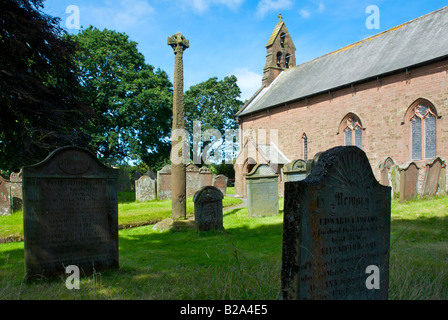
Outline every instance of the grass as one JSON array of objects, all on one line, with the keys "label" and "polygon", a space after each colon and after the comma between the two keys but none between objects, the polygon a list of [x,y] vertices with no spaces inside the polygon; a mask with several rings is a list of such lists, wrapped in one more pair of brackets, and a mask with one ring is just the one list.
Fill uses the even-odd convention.
[{"label": "grass", "polygon": [[[283,214],[262,218],[249,218],[247,208],[225,210],[224,217],[225,232],[210,232],[198,233],[193,230],[157,232],[150,226],[119,230],[120,269],[94,274],[81,279],[80,290],[66,290],[64,279],[46,280],[31,284],[24,283],[23,242],[0,244],[0,299],[189,299],[198,300],[209,299],[218,300],[222,299],[275,300],[280,299],[280,282]],[[390,276],[389,298],[398,300],[433,299],[448,300],[448,196],[432,199],[418,200],[401,204],[394,200],[392,206]],[[138,204],[130,202],[120,204],[120,208],[126,209]],[[142,206],[157,208],[156,203],[149,202]],[[283,209],[283,198],[278,205]],[[120,211],[120,215],[127,215]]]},{"label": "grass", "polygon": [[[157,200],[145,202],[135,202],[135,192],[119,192],[118,198],[119,202],[118,208],[119,216],[119,228],[124,229],[132,227],[154,224],[163,219],[171,216],[171,200]],[[9,216],[0,217],[0,243],[14,241],[23,240],[23,211],[18,211]],[[224,197],[223,204],[224,209],[240,204],[242,202],[240,199],[229,197]],[[191,197],[187,199],[187,215],[194,215],[194,204]]]}]

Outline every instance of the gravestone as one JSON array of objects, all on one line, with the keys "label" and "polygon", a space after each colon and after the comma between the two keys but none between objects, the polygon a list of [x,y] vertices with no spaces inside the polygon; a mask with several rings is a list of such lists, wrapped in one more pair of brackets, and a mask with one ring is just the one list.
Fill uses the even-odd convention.
[{"label": "gravestone", "polygon": [[155,200],[156,199],[157,189],[157,182],[155,173],[151,171],[148,171],[145,175],[141,176],[138,180],[135,181],[136,200],[140,202],[145,201]]},{"label": "gravestone", "polygon": [[283,172],[284,176],[284,180],[285,182],[294,181],[298,181],[303,180],[310,174],[312,165],[312,160],[307,161],[300,159],[298,159],[284,166]]},{"label": "gravestone", "polygon": [[[213,183],[213,175],[207,167],[200,168],[192,163],[190,163],[185,167],[186,173],[186,197],[193,197],[195,193],[205,186],[211,186]],[[171,198],[171,183],[172,185],[171,177],[172,169],[170,165],[164,166],[164,168],[157,172],[157,199],[167,199]]]},{"label": "gravestone", "polygon": [[200,180],[199,177],[200,172],[200,168],[193,164],[194,163],[188,163],[186,167],[186,193],[187,197],[193,197],[196,192],[200,190],[203,185],[202,185]]},{"label": "gravestone", "polygon": [[214,178],[213,182],[213,186],[217,188],[222,192],[225,197],[226,194],[228,178],[226,176],[222,175],[218,175]]},{"label": "gravestone", "polygon": [[442,167],[446,167],[444,162],[439,156],[430,162],[426,164],[425,176],[423,183],[423,196],[435,196],[437,193],[439,188],[440,176],[442,171]]},{"label": "gravestone", "polygon": [[[285,183],[285,200],[281,282],[282,298],[286,300],[306,299],[321,300],[355,300],[388,299],[390,232],[390,216],[391,194],[390,187],[383,186],[376,180],[365,153],[356,146],[334,148],[322,153],[314,165],[311,173],[305,180]],[[371,266],[379,268],[376,273],[370,273]],[[371,281],[374,275],[377,281]]]},{"label": "gravestone", "polygon": [[439,187],[437,193],[437,195],[446,195],[447,191],[446,178],[446,164],[442,166],[440,175],[439,180]]},{"label": "gravestone", "polygon": [[[199,179],[199,189],[197,189],[194,193],[203,187],[208,186],[213,186],[214,175],[210,170],[210,169],[204,166],[199,169],[198,181]],[[188,188],[188,183],[187,186]]]},{"label": "gravestone", "polygon": [[391,182],[390,171],[393,165],[395,164],[391,157],[387,157],[380,165],[380,183],[383,185],[387,186],[391,186]]},{"label": "gravestone", "polygon": [[167,165],[157,172],[157,199],[162,200],[171,198],[171,165]]},{"label": "gravestone", "polygon": [[221,191],[217,188],[213,186],[205,186],[198,191],[193,197],[195,222],[196,230],[198,231],[223,230],[223,208],[222,201],[224,196]]},{"label": "gravestone", "polygon": [[411,162],[406,164],[401,168],[400,173],[400,191],[399,200],[401,203],[408,200],[412,200],[418,197],[418,185],[419,167],[413,162]]},{"label": "gravestone", "polygon": [[10,193],[12,210],[14,211],[21,210],[22,208],[22,171],[21,171],[17,173],[13,171],[10,175],[10,188],[11,192]]},{"label": "gravestone", "polygon": [[400,194],[400,175],[401,169],[399,165],[393,165],[390,169],[390,181],[392,189],[392,198],[394,199],[398,199]]},{"label": "gravestone", "polygon": [[23,202],[25,266],[27,279],[44,276],[52,277],[65,273],[65,266],[76,265],[84,273],[118,267],[118,170],[110,168],[101,163],[91,152],[75,147],[64,147],[54,151],[44,160],[40,163],[23,168]]},{"label": "gravestone", "polygon": [[11,206],[10,187],[8,182],[0,176],[0,216],[4,216],[11,215]]},{"label": "gravestone", "polygon": [[132,187],[131,181],[129,177],[124,169],[120,169],[119,172],[119,178],[118,191],[131,191],[131,187]]},{"label": "gravestone", "polygon": [[247,201],[249,216],[254,217],[272,216],[279,214],[278,201],[278,175],[268,164],[257,164],[250,173],[246,174]]}]

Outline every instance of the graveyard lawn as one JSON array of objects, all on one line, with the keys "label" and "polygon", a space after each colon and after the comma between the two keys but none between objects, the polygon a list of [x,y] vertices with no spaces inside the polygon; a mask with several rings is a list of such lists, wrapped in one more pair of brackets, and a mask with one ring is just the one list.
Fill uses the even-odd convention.
[{"label": "graveyard lawn", "polygon": [[[79,290],[67,290],[64,279],[42,280],[32,283],[24,283],[24,261],[23,242],[0,244],[0,299],[197,299],[224,299],[275,300],[280,298],[280,282],[283,223],[283,211],[273,217],[249,218],[247,207],[224,210],[224,232],[206,232],[198,233],[193,229],[159,232],[153,230],[151,225],[119,231],[120,269],[89,275],[81,279]],[[448,299],[448,196],[429,199],[412,201],[401,204],[395,199],[392,203],[391,247],[389,298],[402,300],[417,299]],[[283,209],[283,199],[279,199],[279,208]]]},{"label": "graveyard lawn", "polygon": [[[119,229],[126,229],[134,227],[154,224],[166,218],[171,217],[171,199],[140,202],[135,202],[135,192],[125,192],[119,192],[118,197],[119,202],[118,209],[119,214],[118,217]],[[23,241],[23,215],[22,211],[18,211],[9,216],[0,216],[0,243],[8,242]],[[232,197],[225,197],[223,200],[223,208],[229,208],[241,204],[242,200]],[[187,215],[192,216],[194,213],[194,204],[192,198],[187,198]]]}]

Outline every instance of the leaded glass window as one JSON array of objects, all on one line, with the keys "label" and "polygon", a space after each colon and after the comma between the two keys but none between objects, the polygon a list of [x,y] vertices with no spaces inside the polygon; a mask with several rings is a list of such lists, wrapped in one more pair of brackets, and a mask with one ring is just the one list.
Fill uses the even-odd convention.
[{"label": "leaded glass window", "polygon": [[354,145],[362,149],[362,135],[363,129],[361,125],[360,120],[356,117],[349,117],[344,123],[344,137],[345,145],[348,146]]},{"label": "leaded glass window", "polygon": [[308,160],[308,142],[306,134],[303,134],[302,138],[303,142],[303,158],[304,160]]},{"label": "leaded glass window", "polygon": [[411,126],[411,154],[412,160],[417,160],[434,158],[436,155],[436,115],[430,107],[424,104],[418,104],[412,111],[410,120]]}]

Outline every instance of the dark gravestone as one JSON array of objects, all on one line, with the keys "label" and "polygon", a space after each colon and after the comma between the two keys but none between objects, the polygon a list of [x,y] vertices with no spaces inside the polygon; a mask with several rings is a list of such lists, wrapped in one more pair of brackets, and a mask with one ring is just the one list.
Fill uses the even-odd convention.
[{"label": "dark gravestone", "polygon": [[196,230],[200,231],[221,230],[223,229],[223,208],[222,201],[224,196],[222,192],[217,188],[213,186],[205,186],[195,194],[193,198],[194,204],[194,210]]},{"label": "dark gravestone", "polygon": [[56,150],[40,163],[23,168],[23,198],[25,265],[27,279],[43,276],[53,277],[62,274],[68,265],[75,265],[79,267],[81,272],[88,273],[94,270],[101,270],[118,267],[118,170],[110,168],[100,163],[96,157],[86,150],[74,147],[65,147]]},{"label": "dark gravestone", "polygon": [[214,178],[213,182],[213,186],[214,186],[220,190],[223,194],[225,196],[226,194],[228,178],[226,176],[222,175],[218,175]]},{"label": "dark gravestone", "polygon": [[[391,192],[390,187],[380,185],[375,178],[365,153],[356,146],[334,148],[322,153],[314,164],[311,173],[305,180],[285,183],[285,198],[282,266],[282,298],[286,300],[305,299],[327,300],[356,299],[388,299],[390,228],[390,212]],[[366,284],[369,276],[366,272],[371,265],[379,268],[379,289],[369,289]]]},{"label": "dark gravestone", "polygon": [[257,164],[250,173],[246,174],[247,196],[248,211],[250,217],[257,217],[277,215],[279,213],[278,202],[278,175],[268,164]]},{"label": "dark gravestone", "polygon": [[400,189],[399,200],[401,203],[405,201],[415,199],[418,195],[418,184],[419,168],[414,162],[410,162],[400,169]]},{"label": "dark gravestone", "polygon": [[445,165],[444,161],[438,157],[431,161],[430,163],[426,164],[426,168],[425,175],[423,183],[423,196],[434,196],[438,193],[440,177],[442,169]]},{"label": "dark gravestone", "polygon": [[0,176],[0,216],[4,216],[11,215],[11,205],[10,188],[9,183]]},{"label": "dark gravestone", "polygon": [[312,160],[304,161],[306,160],[298,159],[288,164],[283,168],[284,180],[286,182],[303,180],[310,174],[312,165]]},{"label": "dark gravestone", "polygon": [[130,179],[128,175],[124,169],[120,169],[119,172],[119,178],[118,191],[131,191],[132,184]]}]

